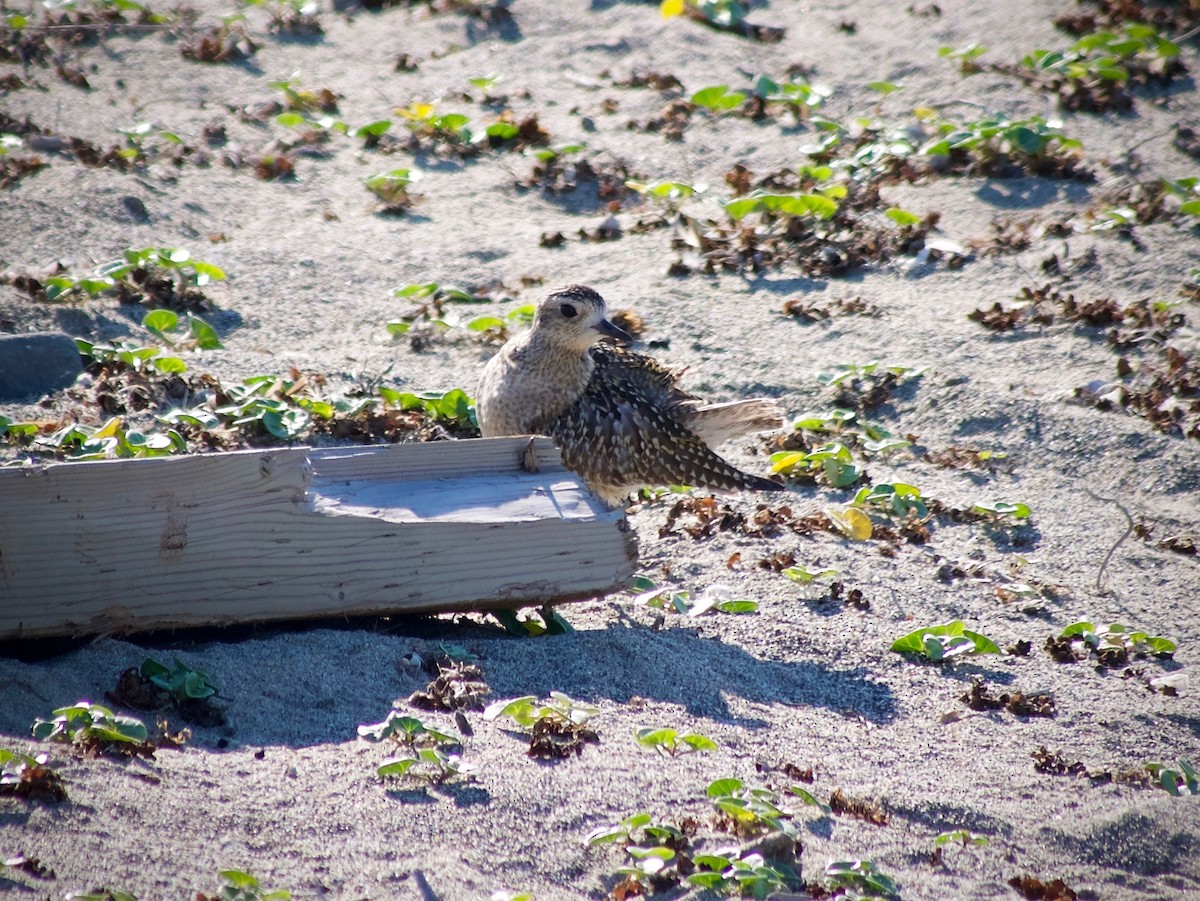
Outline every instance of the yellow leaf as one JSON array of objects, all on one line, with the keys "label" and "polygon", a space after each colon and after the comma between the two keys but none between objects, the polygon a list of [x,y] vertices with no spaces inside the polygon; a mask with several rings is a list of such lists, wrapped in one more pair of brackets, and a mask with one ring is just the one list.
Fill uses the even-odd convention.
[{"label": "yellow leaf", "polygon": [[918,119],[924,121],[924,120],[936,118],[937,114],[934,109],[927,107],[915,107],[912,114]]},{"label": "yellow leaf", "polygon": [[683,14],[685,6],[685,0],[662,0],[660,7],[660,12],[663,17],[673,17]]},{"label": "yellow leaf", "polygon": [[872,524],[870,518],[860,510],[852,507],[838,508],[826,508],[825,513],[831,520],[848,538],[858,541],[864,541],[870,538],[872,533]]},{"label": "yellow leaf", "polygon": [[393,110],[398,114],[408,119],[418,121],[424,120],[430,117],[433,112],[434,108],[433,104],[414,103],[406,108],[398,108]]},{"label": "yellow leaf", "polygon": [[121,421],[119,417],[111,418],[93,434],[92,438],[103,438],[120,436],[121,428]]},{"label": "yellow leaf", "polygon": [[776,473],[790,469],[805,459],[806,455],[800,451],[780,458],[772,463],[772,471]]}]

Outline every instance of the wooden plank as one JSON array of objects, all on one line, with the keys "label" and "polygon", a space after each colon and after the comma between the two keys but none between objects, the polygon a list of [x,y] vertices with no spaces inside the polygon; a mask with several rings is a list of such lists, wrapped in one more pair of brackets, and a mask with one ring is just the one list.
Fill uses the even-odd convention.
[{"label": "wooden plank", "polygon": [[143,460],[65,464],[0,472],[0,638],[77,634],[325,616],[511,607],[595,596],[620,588],[634,569],[637,548],[622,512],[608,510],[566,469],[550,441],[536,439],[537,472],[525,472],[520,464],[529,439],[513,438],[348,448],[288,449]]}]

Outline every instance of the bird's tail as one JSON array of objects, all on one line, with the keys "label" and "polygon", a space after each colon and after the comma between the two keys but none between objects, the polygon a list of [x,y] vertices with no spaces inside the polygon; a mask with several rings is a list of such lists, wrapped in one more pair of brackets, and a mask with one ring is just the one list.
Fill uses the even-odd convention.
[{"label": "bird's tail", "polygon": [[746,434],[782,428],[783,424],[783,413],[775,401],[761,398],[698,406],[689,414],[687,422],[688,427],[708,445],[713,447]]}]

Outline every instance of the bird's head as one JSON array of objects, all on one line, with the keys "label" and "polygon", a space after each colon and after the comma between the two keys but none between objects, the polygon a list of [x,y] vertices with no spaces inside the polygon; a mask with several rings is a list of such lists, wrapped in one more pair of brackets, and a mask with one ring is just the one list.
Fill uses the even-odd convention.
[{"label": "bird's head", "polygon": [[538,337],[563,347],[567,347],[584,352],[601,337],[608,336],[627,344],[633,340],[630,335],[607,319],[604,299],[594,290],[586,286],[572,285],[552,292],[540,305],[535,315],[533,329]]}]

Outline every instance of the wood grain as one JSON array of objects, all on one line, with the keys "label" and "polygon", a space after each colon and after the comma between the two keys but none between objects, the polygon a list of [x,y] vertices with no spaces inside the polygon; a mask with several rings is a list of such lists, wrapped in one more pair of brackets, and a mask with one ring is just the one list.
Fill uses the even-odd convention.
[{"label": "wood grain", "polygon": [[65,464],[0,472],[0,638],[78,634],[341,615],[464,610],[522,606],[596,596],[623,587],[636,563],[636,546],[622,512],[606,509],[561,464],[553,444],[538,438],[534,446],[539,471],[526,473],[521,465],[529,440],[507,438],[353,448],[289,449],[144,460]]}]

